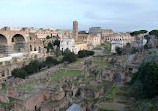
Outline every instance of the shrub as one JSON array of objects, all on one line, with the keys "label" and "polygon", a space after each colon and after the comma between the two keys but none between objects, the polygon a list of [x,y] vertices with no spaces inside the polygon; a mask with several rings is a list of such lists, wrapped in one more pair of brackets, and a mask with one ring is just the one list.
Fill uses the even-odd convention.
[{"label": "shrub", "polygon": [[133,84],[131,91],[133,95],[134,93],[133,97],[134,96],[137,98],[150,98],[156,96],[158,93],[158,87],[157,89],[158,85],[158,64],[157,64],[154,62],[147,62],[141,66],[138,71],[136,75],[135,74],[132,80]]},{"label": "shrub", "polygon": [[70,63],[75,62],[77,59],[77,57],[75,53],[73,52],[67,52],[69,53],[65,53],[62,61],[64,61],[62,62],[66,61]]},{"label": "shrub", "polygon": [[46,59],[45,63],[49,65],[56,65],[60,63],[61,62],[57,61],[58,60],[50,56],[49,55]]},{"label": "shrub", "polygon": [[82,50],[81,49],[78,53],[78,57],[80,58],[87,57],[91,55],[94,55],[94,51]]},{"label": "shrub", "polygon": [[26,71],[22,69],[15,69],[12,71],[12,75],[15,77],[17,77],[25,79],[27,75]]}]

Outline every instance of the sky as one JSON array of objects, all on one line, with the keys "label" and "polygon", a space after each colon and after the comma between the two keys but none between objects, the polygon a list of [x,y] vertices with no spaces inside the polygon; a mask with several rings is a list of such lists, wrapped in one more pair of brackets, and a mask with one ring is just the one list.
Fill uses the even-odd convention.
[{"label": "sky", "polygon": [[134,31],[138,30],[145,29],[149,31],[153,29],[158,29],[158,0],[0,0],[0,27],[8,26],[15,27],[29,27],[44,28],[48,28],[52,27],[54,29],[72,29],[72,22],[74,21],[78,21],[79,23],[79,30],[87,30],[91,27],[101,27],[104,29],[112,29],[116,32],[121,32]]}]

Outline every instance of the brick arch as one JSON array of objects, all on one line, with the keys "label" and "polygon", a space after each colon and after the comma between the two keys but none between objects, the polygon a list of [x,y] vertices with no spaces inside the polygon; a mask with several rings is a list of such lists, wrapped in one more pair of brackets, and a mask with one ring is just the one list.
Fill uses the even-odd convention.
[{"label": "brick arch", "polygon": [[29,35],[24,31],[6,31],[0,30],[0,34],[5,36],[7,39],[7,45],[12,45],[12,37],[13,37],[18,34],[24,37],[26,43],[30,42],[29,41],[27,36]]},{"label": "brick arch", "polygon": [[19,34],[16,34],[12,36],[11,41],[11,43],[13,38],[17,38],[18,40],[18,36],[21,37],[21,41],[23,39],[25,42],[25,37],[23,35]]},{"label": "brick arch", "polygon": [[8,44],[8,40],[6,36],[2,34],[0,34],[0,44],[6,44],[4,45]]},{"label": "brick arch", "polygon": [[20,52],[22,50],[20,49],[25,50],[26,48],[26,43],[25,38],[22,34],[16,33],[12,35],[10,39],[11,42],[14,46],[13,45],[14,49],[13,50],[17,52]]}]

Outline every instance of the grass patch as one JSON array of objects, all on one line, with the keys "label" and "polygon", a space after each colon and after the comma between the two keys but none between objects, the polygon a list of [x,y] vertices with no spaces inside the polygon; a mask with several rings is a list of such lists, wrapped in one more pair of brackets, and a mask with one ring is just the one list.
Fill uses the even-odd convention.
[{"label": "grass patch", "polygon": [[94,64],[98,64],[102,66],[112,67],[111,66],[111,65],[109,61],[105,60],[103,60],[103,58],[98,59],[98,58],[95,59],[91,62]]},{"label": "grass patch", "polygon": [[16,100],[16,98],[10,97],[8,97],[8,98],[10,102],[10,103]]},{"label": "grass patch", "polygon": [[108,93],[104,96],[107,98],[111,98],[111,99],[115,97],[111,94],[109,93]]},{"label": "grass patch", "polygon": [[85,104],[87,103],[83,102],[79,104],[82,106],[87,105]]},{"label": "grass patch", "polygon": [[7,105],[7,104],[0,101],[0,106],[3,107]]},{"label": "grass patch", "polygon": [[71,70],[67,69],[69,70],[65,69],[59,69],[57,72],[49,76],[51,77],[55,80],[58,80],[62,78],[63,77],[69,76],[73,76],[76,75],[81,74],[82,71],[80,70]]},{"label": "grass patch", "polygon": [[149,107],[153,107],[154,106],[152,102],[148,102],[145,104]]},{"label": "grass patch", "polygon": [[102,111],[117,111],[115,110],[114,110],[112,106],[108,106],[107,108],[104,104],[105,103],[98,103],[100,104],[96,104],[95,107]]},{"label": "grass patch", "polygon": [[125,94],[126,94],[128,93],[124,90],[123,90],[113,87],[112,91],[115,92]]},{"label": "grass patch", "polygon": [[126,100],[118,100],[117,103],[128,103],[128,101]]},{"label": "grass patch", "polygon": [[88,101],[93,101],[93,98],[89,97],[84,100]]}]

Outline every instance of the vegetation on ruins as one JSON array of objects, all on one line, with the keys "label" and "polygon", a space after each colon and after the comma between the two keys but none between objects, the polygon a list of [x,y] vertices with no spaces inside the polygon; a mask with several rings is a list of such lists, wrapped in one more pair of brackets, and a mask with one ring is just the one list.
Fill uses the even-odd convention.
[{"label": "vegetation on ruins", "polygon": [[143,50],[143,48],[132,47],[130,43],[128,43],[122,48],[118,47],[114,48],[116,49],[116,53],[119,55],[124,54],[134,54],[138,52]]},{"label": "vegetation on ruins", "polygon": [[129,34],[132,36],[136,36],[140,34],[144,34],[148,32],[147,30],[141,30],[139,31],[135,31]]},{"label": "vegetation on ruins", "polygon": [[[61,57],[61,59],[59,61],[58,58],[60,58],[58,56],[60,56],[61,55],[61,52],[58,52],[58,51],[60,51],[59,47],[56,48],[57,49],[57,54],[56,54],[56,57],[48,56],[45,61],[34,60],[32,61],[29,64],[22,67],[23,68],[15,69],[12,71],[12,74],[14,77],[19,77],[19,78],[22,78],[25,79],[28,75],[31,75],[38,72],[41,70],[45,69],[44,69],[52,66],[60,64],[60,63],[67,62],[69,63],[75,62],[78,59],[76,54],[74,52],[71,52],[69,49],[67,49],[64,51],[64,53],[63,53],[63,57]],[[93,51],[89,51],[89,54],[93,55],[94,53]],[[86,56],[88,56],[87,54]],[[57,56],[58,58],[56,58]]]},{"label": "vegetation on ruins", "polygon": [[81,49],[78,53],[78,57],[80,58],[87,57],[91,55],[94,55],[94,51],[82,50]]},{"label": "vegetation on ruins", "polygon": [[156,96],[158,93],[158,87],[157,89],[158,85],[158,64],[157,64],[154,62],[147,62],[141,66],[136,74],[135,73],[131,81],[132,85],[132,91],[131,91],[133,96],[135,96],[137,98],[148,98]]},{"label": "vegetation on ruins", "polygon": [[144,64],[148,61],[152,61],[157,63],[158,65],[158,49],[153,49],[149,50],[148,54],[146,54],[142,62],[142,64]]},{"label": "vegetation on ruins", "polygon": [[57,60],[52,57],[48,56],[50,57],[47,57],[45,61],[41,61],[41,63],[39,60],[35,60],[31,61],[28,65],[26,65],[21,68],[14,69],[12,72],[12,75],[15,77],[21,78],[25,79],[27,76],[35,73],[40,71],[41,69],[46,67],[50,67],[54,65],[56,65],[60,63],[61,62]]}]

